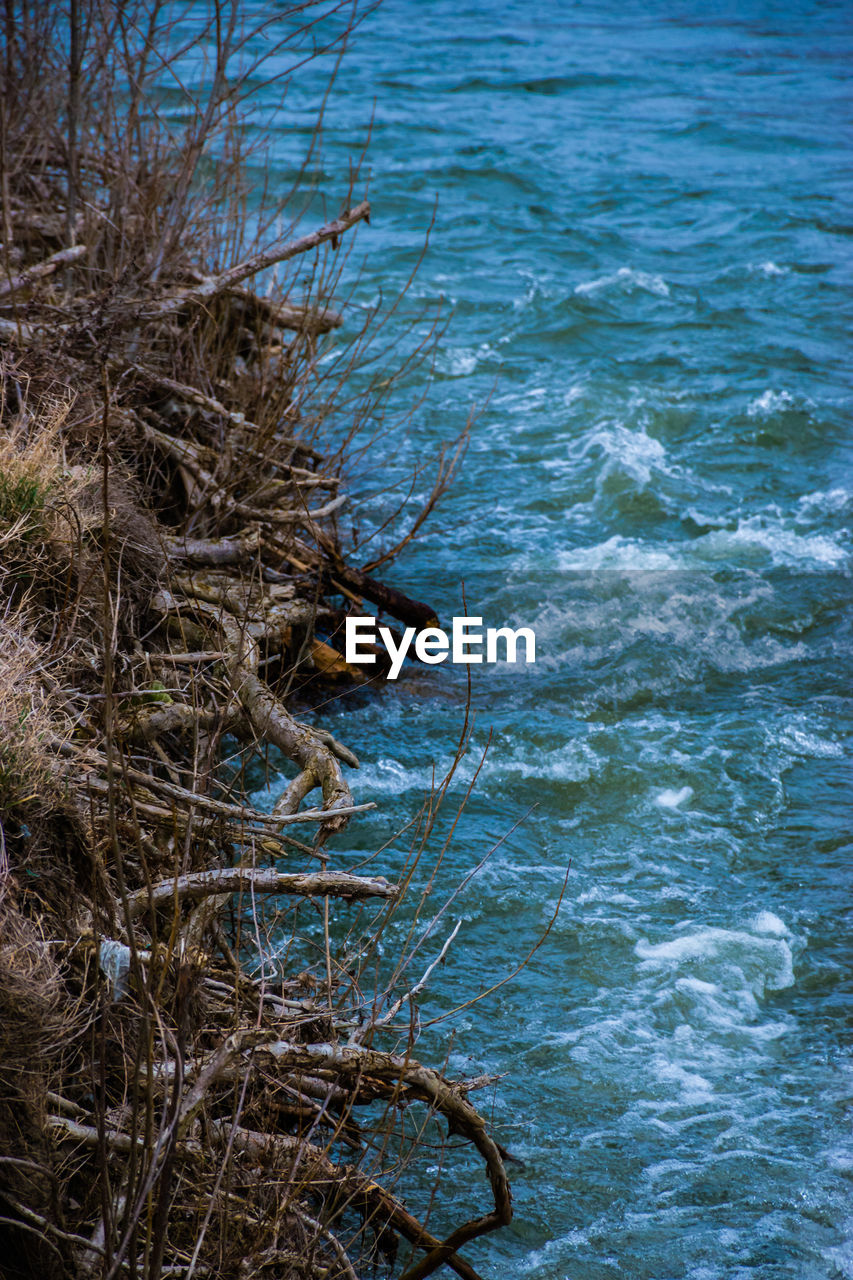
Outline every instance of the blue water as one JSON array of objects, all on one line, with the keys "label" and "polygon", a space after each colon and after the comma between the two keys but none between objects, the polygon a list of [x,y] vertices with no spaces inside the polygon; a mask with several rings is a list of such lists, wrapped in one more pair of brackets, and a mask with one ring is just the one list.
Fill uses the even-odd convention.
[{"label": "blue water", "polygon": [[[416,977],[460,918],[460,935],[422,998],[425,1024],[510,972],[543,933],[570,870],[557,922],[524,971],[496,993],[424,1031],[417,1052],[460,1073],[507,1073],[482,1100],[501,1139],[525,1165],[511,1167],[516,1219],[510,1228],[465,1250],[485,1276],[555,1280],[773,1280],[853,1277],[853,1172],[849,859],[851,396],[848,350],[853,252],[849,4],[742,0],[737,4],[385,0],[356,33],[329,104],[317,183],[334,212],[373,115],[365,169],[374,206],[337,293],[350,293],[350,327],[408,280],[434,212],[429,253],[384,335],[406,347],[438,311],[449,320],[430,367],[413,368],[392,387],[379,439],[348,467],[361,564],[394,539],[363,540],[395,507],[385,485],[423,464],[408,511],[430,490],[432,457],[479,410],[462,474],[435,517],[384,575],[449,618],[467,606],[489,623],[534,626],[539,650],[534,669],[473,670],[474,729],[453,795],[463,791],[492,730],[488,755],[431,895],[436,908],[495,842],[502,841],[427,942]],[[382,806],[337,842],[335,865],[350,866],[414,815],[431,777],[449,767],[462,721],[464,673],[410,665],[394,687],[339,698],[312,712],[362,757],[353,789]],[[285,187],[312,120],[329,57],[295,75],[284,108],[271,120],[272,180]],[[451,1155],[430,1224],[440,1233],[489,1200],[475,1163]],[[401,839],[376,860],[392,876],[405,857]],[[355,380],[386,377],[400,361],[393,351]],[[306,219],[323,214],[320,194],[305,198]],[[344,406],[331,430],[349,426]]]}]

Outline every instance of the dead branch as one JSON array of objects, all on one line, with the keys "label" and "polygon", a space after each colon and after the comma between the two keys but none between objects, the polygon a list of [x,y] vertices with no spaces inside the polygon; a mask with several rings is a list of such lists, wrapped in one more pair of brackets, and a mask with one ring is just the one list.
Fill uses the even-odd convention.
[{"label": "dead branch", "polygon": [[259,272],[308,252],[326,242],[333,242],[362,220],[369,221],[370,204],[364,201],[331,222],[296,240],[283,245],[274,246],[215,276],[206,278],[199,283],[170,296],[152,301],[144,305],[143,315],[146,320],[162,319],[189,305],[208,303]]},{"label": "dead branch", "polygon": [[10,279],[0,280],[0,298],[4,298],[25,288],[55,272],[59,267],[69,265],[88,255],[89,248],[85,243],[61,250],[41,262],[31,265]]},{"label": "dead branch", "polygon": [[128,899],[130,915],[133,919],[147,908],[178,901],[196,901],[212,894],[247,892],[261,894],[293,895],[307,897],[329,896],[350,901],[371,898],[396,898],[400,889],[380,877],[368,879],[341,872],[309,873],[292,873],[236,867],[196,873],[156,884],[149,890],[140,890]]},{"label": "dead branch", "polygon": [[176,562],[185,561],[193,565],[206,566],[236,566],[243,565],[251,561],[258,551],[258,534],[248,533],[228,538],[211,539],[181,538],[172,537],[164,539],[164,548],[170,559]]},{"label": "dead branch", "polygon": [[[217,1121],[210,1127],[220,1145],[230,1143],[234,1150],[262,1164],[267,1163],[271,1150],[297,1164],[300,1179],[316,1184],[326,1190],[338,1189],[355,1203],[363,1202],[367,1210],[367,1221],[386,1227],[390,1227],[416,1247],[430,1251],[443,1246],[385,1187],[359,1169],[348,1165],[338,1166],[316,1145],[284,1135],[263,1133],[232,1125],[226,1121]],[[463,1280],[481,1280],[480,1275],[454,1251],[443,1260]]]}]

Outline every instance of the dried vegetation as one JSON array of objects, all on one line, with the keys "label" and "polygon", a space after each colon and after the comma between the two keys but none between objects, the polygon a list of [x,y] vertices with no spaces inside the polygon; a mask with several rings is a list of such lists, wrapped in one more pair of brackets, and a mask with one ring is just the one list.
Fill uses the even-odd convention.
[{"label": "dried vegetation", "polygon": [[[403,622],[425,624],[433,611],[388,587],[343,555],[337,521],[344,504],[338,461],[319,452],[319,428],[339,411],[356,425],[376,410],[370,389],[356,401],[346,382],[368,339],[358,332],[321,371],[317,344],[343,321],[329,305],[347,243],[370,207],[357,199],[312,232],[269,237],[288,209],[258,203],[248,221],[241,107],[258,82],[264,55],[295,66],[318,47],[336,52],[354,21],[352,6],[293,5],[249,30],[236,2],[187,7],[69,0],[69,5],[6,3],[0,119],[0,1071],[0,1272],[7,1277],[347,1277],[392,1274],[415,1280],[445,1265],[464,1278],[476,1275],[457,1250],[510,1218],[503,1154],[467,1096],[473,1082],[454,1082],[414,1058],[416,929],[388,979],[369,989],[380,938],[429,842],[441,793],[429,798],[414,825],[413,855],[399,882],[336,868],[330,838],[360,813],[348,782],[357,759],[325,730],[299,722],[288,703],[293,679],[360,679],[329,643],[347,612],[368,602]],[[423,1134],[435,1139],[443,1124],[480,1156],[490,1185],[489,1210],[439,1238],[403,1206],[398,1183]],[[253,809],[242,784],[248,762],[275,746],[297,769],[270,814]],[[185,87],[190,56],[207,49],[203,84]],[[459,452],[440,468],[425,515],[450,479]],[[295,266],[262,293],[257,282],[289,261]],[[317,963],[304,962],[306,934]]]}]

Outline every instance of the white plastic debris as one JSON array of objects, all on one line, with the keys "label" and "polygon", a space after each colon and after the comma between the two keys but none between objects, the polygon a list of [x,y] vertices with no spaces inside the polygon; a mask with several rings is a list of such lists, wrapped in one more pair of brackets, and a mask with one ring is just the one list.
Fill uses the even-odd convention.
[{"label": "white plastic debris", "polygon": [[129,947],[113,939],[102,939],[100,944],[99,955],[100,968],[105,975],[112,989],[113,999],[118,1001],[127,993],[127,975],[130,969],[131,953]]}]

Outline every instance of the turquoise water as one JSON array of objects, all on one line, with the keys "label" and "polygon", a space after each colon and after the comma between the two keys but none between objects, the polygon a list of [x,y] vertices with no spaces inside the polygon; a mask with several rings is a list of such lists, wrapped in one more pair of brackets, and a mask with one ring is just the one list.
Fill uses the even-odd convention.
[{"label": "turquoise water", "polygon": [[[461,477],[433,520],[385,576],[449,617],[460,612],[463,580],[470,613],[536,629],[537,666],[473,670],[474,733],[460,776],[464,785],[493,730],[487,758],[434,888],[436,906],[496,841],[502,841],[427,943],[420,972],[459,918],[462,929],[422,1001],[425,1022],[508,973],[543,933],[570,868],[558,921],[525,970],[500,991],[424,1033],[419,1051],[459,1072],[507,1073],[485,1102],[500,1137],[525,1165],[511,1167],[516,1217],[510,1229],[465,1250],[485,1276],[559,1280],[853,1277],[851,986],[849,859],[851,384],[846,340],[851,312],[850,7],[840,3],[722,3],[388,0],[358,29],[329,106],[319,179],[331,202],[374,114],[368,161],[374,214],[348,270],[354,315],[407,280],[435,209],[430,249],[409,293],[409,305],[453,311],[431,370],[412,371],[392,393],[391,417],[430,396],[352,472],[352,518],[363,536],[393,509],[383,483],[430,457],[481,406]],[[464,674],[412,665],[378,697],[358,692],[315,711],[363,760],[353,788],[382,807],[337,843],[335,862],[346,867],[413,816],[432,774],[449,765],[462,718]],[[296,76],[283,112],[272,120],[273,182],[286,183],[313,116],[321,68]],[[432,1224],[439,1231],[488,1198],[472,1164],[450,1162]],[[403,861],[402,841],[381,856],[389,874]],[[412,511],[431,483],[426,472],[416,483]]]}]

